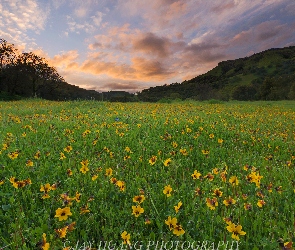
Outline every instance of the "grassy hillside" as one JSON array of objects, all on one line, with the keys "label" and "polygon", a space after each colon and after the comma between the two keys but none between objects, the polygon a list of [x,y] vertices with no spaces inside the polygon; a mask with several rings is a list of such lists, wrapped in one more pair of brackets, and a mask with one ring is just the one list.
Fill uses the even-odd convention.
[{"label": "grassy hillside", "polygon": [[176,97],[181,99],[185,99],[189,98],[199,100],[213,99],[228,100],[232,99],[241,100],[274,100],[295,99],[295,46],[278,49],[272,49],[261,52],[248,57],[220,62],[216,67],[204,74],[187,81],[180,83],[175,83],[168,85],[153,87],[143,91],[139,94],[139,98],[144,101],[157,101],[163,98],[171,98]]}]

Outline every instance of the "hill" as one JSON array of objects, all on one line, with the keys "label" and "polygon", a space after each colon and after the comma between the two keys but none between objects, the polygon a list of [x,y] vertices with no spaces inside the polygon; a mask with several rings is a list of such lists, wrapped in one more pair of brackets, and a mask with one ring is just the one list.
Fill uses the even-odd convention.
[{"label": "hill", "polygon": [[204,74],[187,81],[180,83],[174,83],[167,85],[153,87],[144,90],[137,95],[140,101],[150,101],[154,102],[163,99],[183,99],[206,100],[210,99],[227,100],[282,100],[295,99],[295,46],[290,47],[270,49],[253,55],[248,57],[225,61],[220,62],[216,67]]}]

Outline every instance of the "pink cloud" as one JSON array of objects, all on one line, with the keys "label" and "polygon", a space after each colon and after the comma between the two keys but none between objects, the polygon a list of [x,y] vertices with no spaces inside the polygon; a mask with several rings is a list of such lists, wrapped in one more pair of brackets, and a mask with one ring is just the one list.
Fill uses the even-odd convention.
[{"label": "pink cloud", "polygon": [[50,61],[51,64],[57,67],[60,67],[73,68],[74,64],[77,67],[78,64],[74,61],[78,59],[79,55],[77,50],[70,50],[72,51],[68,51],[61,54],[55,55]]},{"label": "pink cloud", "polygon": [[132,62],[130,65],[126,64],[123,64],[115,62],[108,62],[93,60],[87,60],[78,68],[82,72],[86,72],[97,75],[106,74],[110,77],[118,78],[126,80],[130,80],[153,81],[160,81],[166,79],[173,74],[170,73],[172,72],[168,72],[164,65],[160,62],[156,60],[149,60],[145,58],[136,57],[132,58]]},{"label": "pink cloud", "polygon": [[79,69],[80,71],[98,75],[102,74],[106,74],[113,77],[125,79],[126,78],[130,78],[130,74],[134,72],[133,71],[128,65],[122,64],[115,62],[108,62],[92,60],[85,60]]},{"label": "pink cloud", "polygon": [[133,49],[136,50],[143,51],[147,53],[155,54],[160,57],[167,57],[169,54],[169,49],[170,43],[168,39],[167,38],[159,37],[152,33],[148,32],[148,33],[143,34],[132,42],[133,44]]},{"label": "pink cloud", "polygon": [[141,90],[141,86],[134,82],[111,82],[109,83],[104,84],[99,88],[103,89],[114,90],[122,90],[131,92],[135,92]]},{"label": "pink cloud", "polygon": [[231,1],[227,3],[226,2],[218,3],[219,4],[214,6],[210,9],[214,12],[218,14],[223,13],[221,12],[227,11],[233,8],[237,5],[237,2],[235,1]]},{"label": "pink cloud", "polygon": [[292,35],[290,32],[290,27],[285,24],[282,24],[278,21],[269,21],[263,22],[255,26],[254,26],[247,30],[242,31],[234,36],[230,42],[234,46],[257,46],[257,50],[264,50],[272,46],[272,47],[279,46],[284,40],[288,40]]},{"label": "pink cloud", "polygon": [[[223,45],[221,45],[215,42],[206,41],[199,43],[195,44],[191,44],[185,47],[183,55],[182,60],[186,62],[185,67],[189,70],[198,66],[198,68],[204,67],[208,69],[209,69],[214,65],[223,60],[226,58],[226,53],[222,51]],[[207,65],[207,67],[204,66]]]},{"label": "pink cloud", "polygon": [[132,59],[132,67],[135,71],[135,75],[137,79],[151,80],[158,81],[164,80],[171,76],[173,74],[167,70],[162,63],[156,60],[149,60],[145,58],[136,57]]}]

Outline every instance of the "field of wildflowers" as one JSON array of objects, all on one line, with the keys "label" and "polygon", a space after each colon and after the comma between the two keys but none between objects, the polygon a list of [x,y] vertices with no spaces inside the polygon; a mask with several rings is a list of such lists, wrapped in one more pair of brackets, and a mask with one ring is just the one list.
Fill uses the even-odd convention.
[{"label": "field of wildflowers", "polygon": [[111,241],[126,248],[134,242],[163,241],[239,241],[240,249],[290,249],[294,240],[295,184],[295,102],[260,102],[248,103],[232,102],[220,104],[185,102],[166,104],[136,103],[113,103],[88,101],[64,102],[52,102],[40,100],[13,101],[0,103],[0,248],[17,249],[74,249],[76,242],[92,242],[92,248],[98,248],[101,242]]}]

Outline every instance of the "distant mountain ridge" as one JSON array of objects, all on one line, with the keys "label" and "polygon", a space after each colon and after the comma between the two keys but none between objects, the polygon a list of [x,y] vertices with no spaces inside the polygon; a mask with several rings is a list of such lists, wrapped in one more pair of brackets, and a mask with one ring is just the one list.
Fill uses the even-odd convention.
[{"label": "distant mountain ridge", "polygon": [[176,99],[183,99],[206,100],[212,99],[223,100],[282,100],[295,99],[295,45],[290,47],[269,49],[259,53],[254,54],[248,57],[241,58],[234,60],[221,61],[216,67],[206,73],[181,83],[174,83],[167,85],[153,87],[144,90],[138,94],[138,98],[142,101],[149,101],[153,102],[165,99],[169,100]]}]

